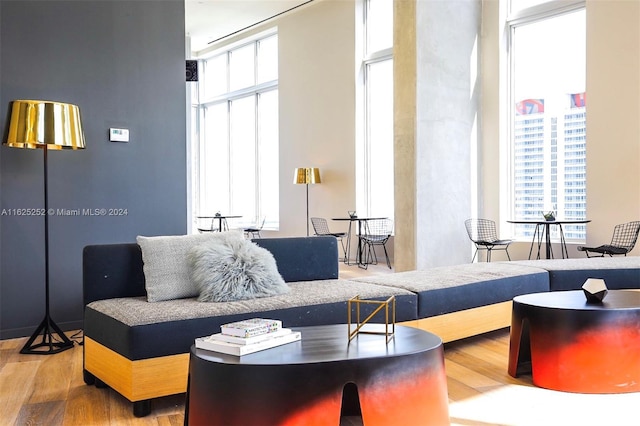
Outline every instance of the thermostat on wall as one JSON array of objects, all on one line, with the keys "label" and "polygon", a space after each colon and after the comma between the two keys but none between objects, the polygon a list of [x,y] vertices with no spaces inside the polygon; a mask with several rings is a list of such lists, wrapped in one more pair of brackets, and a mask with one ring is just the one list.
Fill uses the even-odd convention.
[{"label": "thermostat on wall", "polygon": [[127,129],[115,128],[110,128],[109,131],[109,135],[110,139],[108,140],[115,142],[129,142],[129,130]]}]

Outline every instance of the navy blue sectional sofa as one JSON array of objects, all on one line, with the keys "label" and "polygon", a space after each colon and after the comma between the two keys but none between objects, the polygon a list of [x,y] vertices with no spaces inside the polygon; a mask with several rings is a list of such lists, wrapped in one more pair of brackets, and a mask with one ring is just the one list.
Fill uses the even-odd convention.
[{"label": "navy blue sectional sofa", "polygon": [[271,252],[276,261],[278,271],[292,291],[286,295],[223,303],[202,303],[193,298],[147,302],[144,265],[140,245],[133,243],[86,246],[83,253],[84,325],[84,377],[86,383],[111,387],[132,402],[136,417],[150,413],[152,398],[186,392],[189,350],[195,338],[215,333],[223,323],[254,317],[278,318],[288,327],[345,323],[347,316],[347,301],[356,295],[364,299],[384,300],[393,295],[396,299],[396,322],[432,331],[446,342],[510,326],[511,300],[517,295],[537,292],[578,289],[587,278],[604,278],[611,288],[640,288],[640,258],[623,258],[477,263],[379,275],[347,280],[338,278],[338,250],[334,237],[302,237],[294,238],[256,239],[255,243]]},{"label": "navy blue sectional sofa", "polygon": [[[221,324],[254,317],[281,319],[286,327],[336,324],[346,322],[348,300],[357,295],[364,299],[383,300],[396,296],[396,321],[414,320],[417,316],[417,294],[402,289],[338,279],[338,252],[336,239],[332,237],[260,239],[254,242],[270,251],[275,259],[278,271],[291,290],[288,294],[276,296],[220,303],[202,303],[193,298],[147,302],[142,248],[135,243],[86,246],[83,253],[84,334],[84,379],[87,384],[109,386],[134,403],[134,414],[141,416],[150,413],[150,399],[185,392],[187,384],[188,351],[196,338],[219,332]],[[366,305],[361,313],[367,316]]]}]

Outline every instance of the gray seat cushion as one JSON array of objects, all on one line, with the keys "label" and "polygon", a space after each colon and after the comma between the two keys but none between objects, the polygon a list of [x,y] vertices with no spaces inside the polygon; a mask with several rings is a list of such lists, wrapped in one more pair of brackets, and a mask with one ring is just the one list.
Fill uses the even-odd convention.
[{"label": "gray seat cushion", "polygon": [[347,300],[358,295],[364,299],[384,300],[392,295],[396,296],[397,321],[415,320],[417,313],[417,296],[406,290],[336,279],[296,282],[290,283],[291,293],[270,297],[221,303],[209,302],[198,302],[195,298],[149,303],[144,297],[101,300],[90,303],[85,310],[85,335],[129,359],[136,360],[188,352],[195,338],[219,332],[221,324],[257,317],[282,320],[285,327],[346,323],[347,316]]},{"label": "gray seat cushion", "polygon": [[363,282],[400,288],[415,292],[418,296],[418,317],[422,318],[434,316],[511,300],[515,296],[529,293],[549,291],[548,274],[545,270],[529,266],[516,265],[506,262],[504,263],[478,263],[439,267],[431,268],[427,270],[401,272],[354,279],[354,281]]},{"label": "gray seat cushion", "polygon": [[588,278],[597,278],[604,279],[609,289],[640,289],[640,257],[635,256],[617,257],[562,259],[515,261],[509,264],[535,267],[547,270],[549,274],[550,291],[579,290]]}]

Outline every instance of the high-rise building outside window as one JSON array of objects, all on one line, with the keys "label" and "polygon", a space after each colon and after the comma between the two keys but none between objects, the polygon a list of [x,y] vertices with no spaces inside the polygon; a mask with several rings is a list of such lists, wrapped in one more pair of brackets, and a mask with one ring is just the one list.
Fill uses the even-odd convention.
[{"label": "high-rise building outside window", "polygon": [[195,126],[197,130],[192,137],[195,142],[194,190],[195,194],[194,216],[209,216],[218,212],[242,216],[242,224],[258,223],[266,217],[265,228],[277,229],[279,225],[279,201],[278,168],[279,152],[278,119],[278,35],[273,32],[236,44],[231,48],[217,52],[201,61],[202,75],[195,94],[197,115]]},{"label": "high-rise building outside window", "polygon": [[[585,15],[584,4],[574,2],[568,10],[565,2],[554,1],[535,5],[529,9],[516,6],[526,0],[512,0],[512,10],[516,11],[508,22],[510,38],[509,50],[510,68],[510,144],[510,193],[511,217],[516,220],[541,219],[546,212],[554,211],[557,218],[567,220],[581,220],[586,218],[586,164]],[[565,240],[584,241],[586,236],[586,225],[564,225]],[[534,234],[535,225],[515,225],[516,237],[529,240]],[[552,234],[552,238],[560,237]]]}]

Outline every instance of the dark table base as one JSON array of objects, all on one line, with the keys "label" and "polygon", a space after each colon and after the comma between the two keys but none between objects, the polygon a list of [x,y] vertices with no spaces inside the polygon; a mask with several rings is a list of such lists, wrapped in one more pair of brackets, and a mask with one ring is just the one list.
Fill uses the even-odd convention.
[{"label": "dark table base", "polygon": [[[339,425],[341,416],[361,415],[365,425],[449,425],[448,402],[442,345],[434,349],[398,356],[379,357],[298,364],[278,364],[276,353],[273,365],[229,364],[207,360],[196,355],[195,348],[191,351],[187,412],[188,424],[237,426],[264,425]],[[376,336],[376,345],[385,345],[384,337]],[[346,334],[339,337],[347,342]]]},{"label": "dark table base", "polygon": [[585,393],[617,393],[640,392],[640,293],[631,291],[611,291],[602,305],[588,305],[581,291],[553,292],[544,297],[549,300],[548,306],[543,306],[536,294],[514,298],[510,343],[509,374],[514,377],[531,372],[534,385],[545,388],[563,391]]}]

